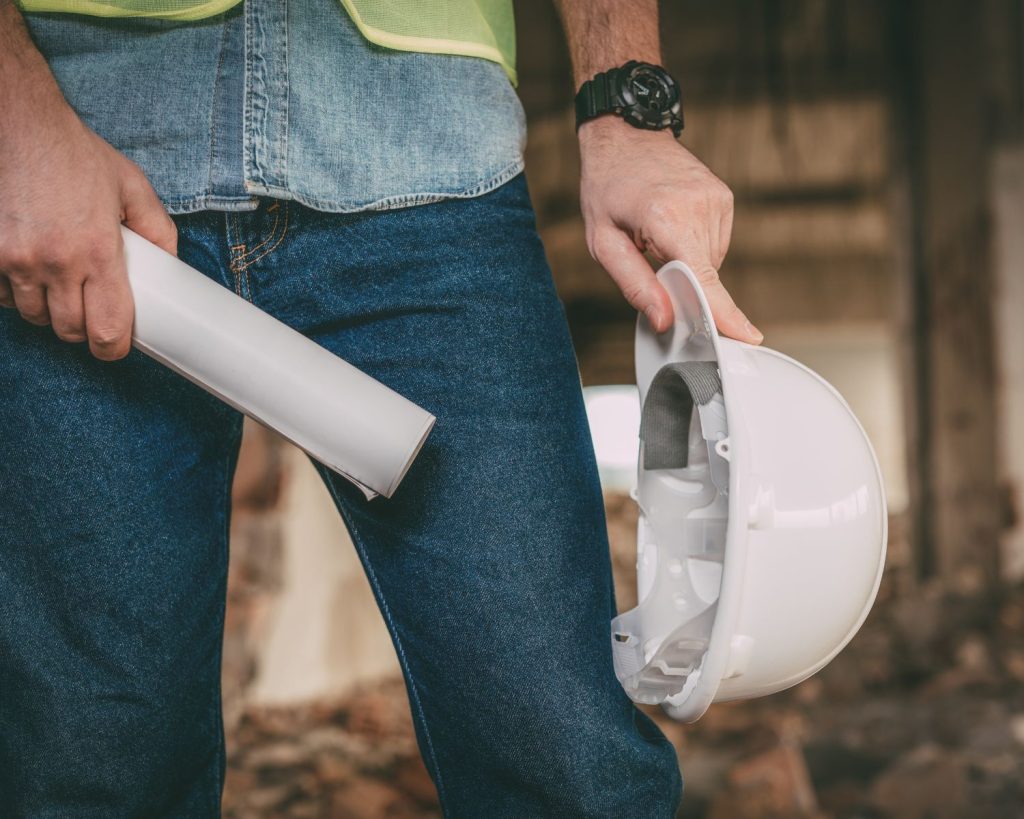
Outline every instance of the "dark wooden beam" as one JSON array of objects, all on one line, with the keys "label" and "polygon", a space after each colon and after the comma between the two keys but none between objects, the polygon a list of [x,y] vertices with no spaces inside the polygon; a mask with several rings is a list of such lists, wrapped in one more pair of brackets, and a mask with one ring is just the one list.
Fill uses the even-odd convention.
[{"label": "dark wooden beam", "polygon": [[912,487],[918,572],[924,577],[937,576],[952,588],[967,591],[998,587],[999,498],[995,466],[996,438],[991,293],[988,173],[992,141],[986,107],[987,55],[980,4],[966,4],[952,0],[917,0],[908,4],[893,4],[892,56],[902,79],[893,102],[906,179],[907,283],[905,302],[908,330],[907,378],[912,442],[910,460],[917,480]]}]

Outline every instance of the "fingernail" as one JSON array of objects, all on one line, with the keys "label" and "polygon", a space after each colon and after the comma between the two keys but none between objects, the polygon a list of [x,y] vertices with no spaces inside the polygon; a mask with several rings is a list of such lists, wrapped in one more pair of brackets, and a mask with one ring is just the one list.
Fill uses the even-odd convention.
[{"label": "fingernail", "polygon": [[752,324],[748,319],[745,323],[744,328],[748,336],[759,342],[764,338],[763,334],[756,328]]}]

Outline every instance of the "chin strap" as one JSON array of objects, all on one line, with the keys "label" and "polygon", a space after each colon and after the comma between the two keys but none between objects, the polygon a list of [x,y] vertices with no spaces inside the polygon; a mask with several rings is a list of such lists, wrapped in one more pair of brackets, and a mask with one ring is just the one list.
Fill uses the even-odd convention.
[{"label": "chin strap", "polygon": [[717,442],[727,437],[721,379],[716,362],[708,361],[667,363],[656,373],[647,392],[641,414],[640,437],[642,441],[644,469],[668,469],[688,467],[689,433],[693,410],[696,405],[700,417],[702,434],[708,444],[711,463],[715,462],[714,447]]}]

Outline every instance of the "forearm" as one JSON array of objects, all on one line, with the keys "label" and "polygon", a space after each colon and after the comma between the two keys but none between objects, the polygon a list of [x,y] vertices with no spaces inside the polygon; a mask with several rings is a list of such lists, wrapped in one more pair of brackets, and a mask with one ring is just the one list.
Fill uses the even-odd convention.
[{"label": "forearm", "polygon": [[576,88],[597,73],[633,60],[661,64],[658,23],[658,0],[555,0],[569,46]]},{"label": "forearm", "polygon": [[[643,313],[658,332],[669,328],[674,310],[667,293],[657,280],[643,253],[660,262],[678,258],[689,264],[700,280],[719,329],[731,337],[757,344],[762,338],[729,296],[717,274],[728,250],[733,220],[732,195],[728,188],[678,142],[671,128],[653,130],[636,128],[622,117],[609,112],[584,122],[578,130],[581,159],[581,208],[589,251],[618,284],[628,302]],[[576,89],[594,76],[632,60],[660,65],[662,60],[659,41],[657,0],[554,0],[567,36]]]},{"label": "forearm", "polygon": [[0,0],[0,113],[0,136],[23,124],[23,118],[33,112],[38,113],[45,109],[69,108],[45,59],[36,47],[30,36],[21,13],[11,0]]}]

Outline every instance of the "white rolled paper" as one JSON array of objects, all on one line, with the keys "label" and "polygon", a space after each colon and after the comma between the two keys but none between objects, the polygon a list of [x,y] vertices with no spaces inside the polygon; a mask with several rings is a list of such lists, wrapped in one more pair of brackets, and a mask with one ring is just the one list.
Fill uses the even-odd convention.
[{"label": "white rolled paper", "polygon": [[138,349],[299,446],[317,460],[358,486],[368,498],[392,496],[437,420],[430,413],[122,225],[128,275],[135,302],[134,344]]}]

